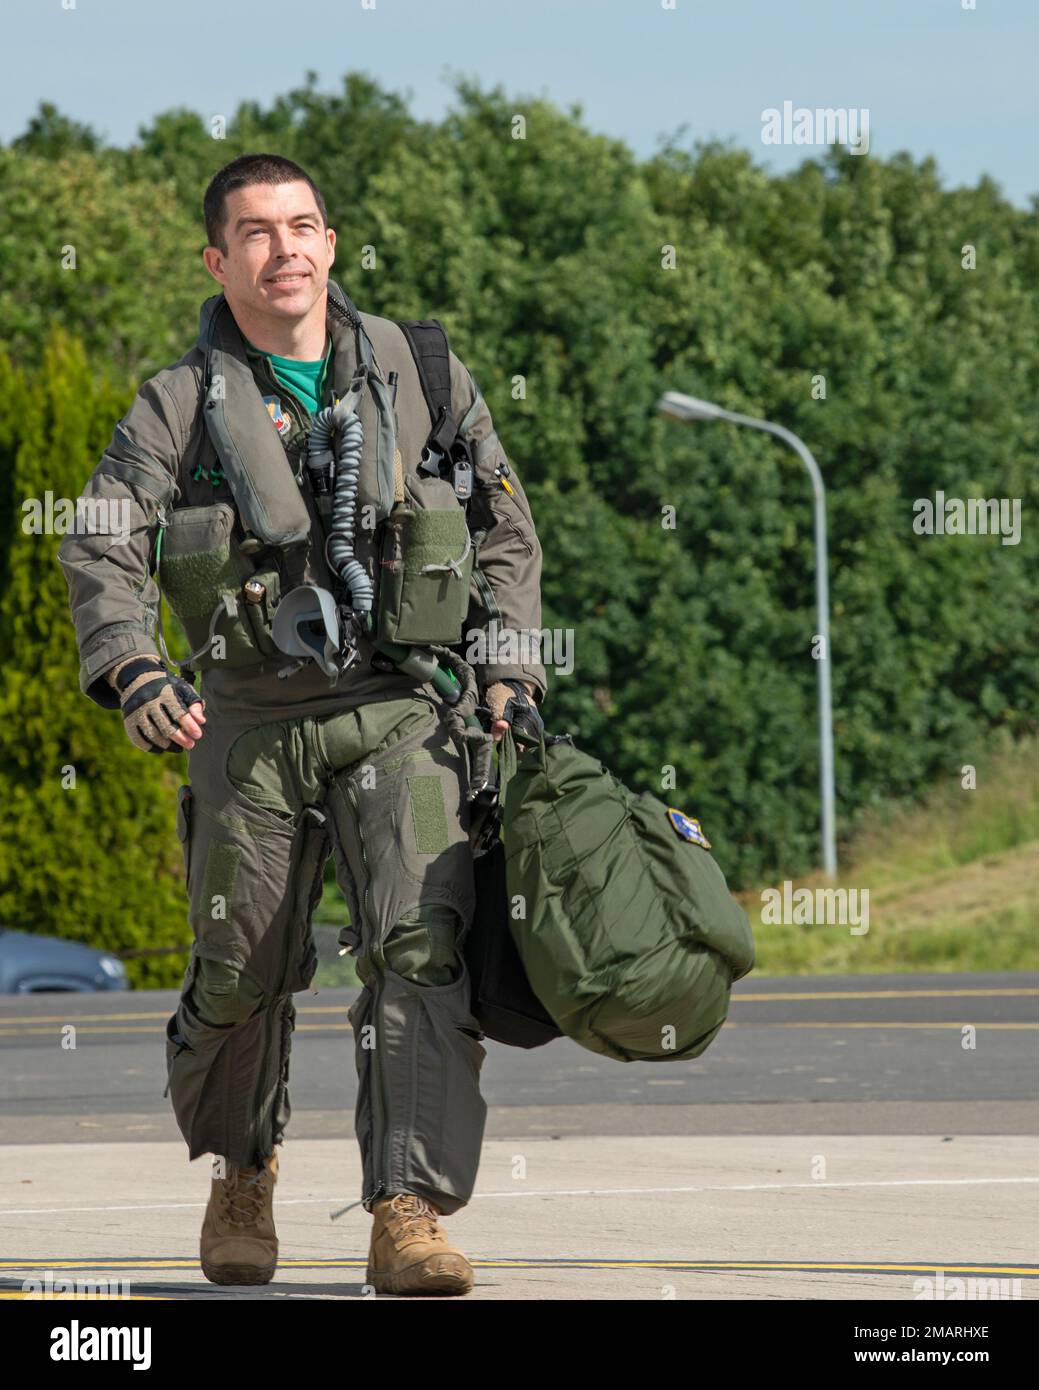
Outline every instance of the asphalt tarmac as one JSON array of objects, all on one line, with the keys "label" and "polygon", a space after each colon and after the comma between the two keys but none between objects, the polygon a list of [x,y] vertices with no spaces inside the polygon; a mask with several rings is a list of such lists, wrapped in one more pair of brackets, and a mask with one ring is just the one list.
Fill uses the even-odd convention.
[{"label": "asphalt tarmac", "polygon": [[[444,1222],[450,1237],[475,1263],[477,1286],[469,1300],[667,1298],[916,1299],[953,1278],[993,1280],[1007,1297],[1039,1298],[1039,974],[748,978],[736,986],[730,1020],[702,1058],[671,1064],[620,1064],[561,1040],[527,1053],[488,1042],[482,1077],[490,1112],[477,1191],[469,1207]],[[289,1127],[275,1207],[283,1254],[275,1281],[259,1290],[223,1290],[206,1283],[197,1265],[197,1237],[208,1189],[208,1161],[189,1164],[164,1091],[163,1029],[177,999],[175,992],[0,997],[0,1297],[24,1297],[24,1280],[51,1277],[128,1279],[134,1298],[362,1298],[369,1218],[358,1206],[360,1167],[352,1114],[356,1083],[346,1010],[356,990],[298,995]]]}]

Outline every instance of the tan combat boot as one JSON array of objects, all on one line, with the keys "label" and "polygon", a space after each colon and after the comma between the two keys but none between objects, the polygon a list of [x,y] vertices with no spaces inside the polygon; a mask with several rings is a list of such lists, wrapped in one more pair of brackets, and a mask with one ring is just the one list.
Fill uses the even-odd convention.
[{"label": "tan combat boot", "polygon": [[227,1162],[227,1177],[213,1179],[200,1239],[200,1261],[205,1278],[217,1284],[255,1285],[269,1283],[276,1269],[278,1245],[273,1218],[273,1189],[278,1175],[278,1157],[273,1153],[259,1169],[239,1167]]},{"label": "tan combat boot", "polygon": [[372,1213],[374,1218],[366,1280],[379,1293],[402,1294],[462,1294],[473,1288],[473,1271],[467,1259],[451,1245],[437,1223],[438,1210],[418,1195],[399,1193],[374,1203]]}]

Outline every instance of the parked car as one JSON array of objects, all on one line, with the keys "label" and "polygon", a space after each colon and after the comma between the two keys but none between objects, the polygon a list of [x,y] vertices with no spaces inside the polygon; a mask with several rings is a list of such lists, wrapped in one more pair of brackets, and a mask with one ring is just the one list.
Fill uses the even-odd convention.
[{"label": "parked car", "polygon": [[124,964],[113,955],[73,941],[0,928],[0,993],[79,992],[127,990],[128,984]]}]

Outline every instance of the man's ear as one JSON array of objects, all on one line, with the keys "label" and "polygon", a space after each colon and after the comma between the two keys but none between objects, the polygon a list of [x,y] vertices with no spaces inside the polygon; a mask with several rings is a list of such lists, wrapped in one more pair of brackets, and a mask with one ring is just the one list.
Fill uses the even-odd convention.
[{"label": "man's ear", "polygon": [[207,246],[202,250],[202,258],[206,268],[214,280],[221,285],[226,284],[227,276],[221,264],[223,254],[217,247]]}]

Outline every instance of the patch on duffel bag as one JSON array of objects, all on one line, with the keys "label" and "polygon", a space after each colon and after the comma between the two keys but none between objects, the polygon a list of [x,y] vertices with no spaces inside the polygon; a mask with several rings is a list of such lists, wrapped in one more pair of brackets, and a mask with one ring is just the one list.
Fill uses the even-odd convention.
[{"label": "patch on duffel bag", "polygon": [[700,821],[681,812],[674,808],[667,808],[667,817],[672,826],[681,838],[699,845],[703,848],[709,850],[711,845],[704,832]]}]

